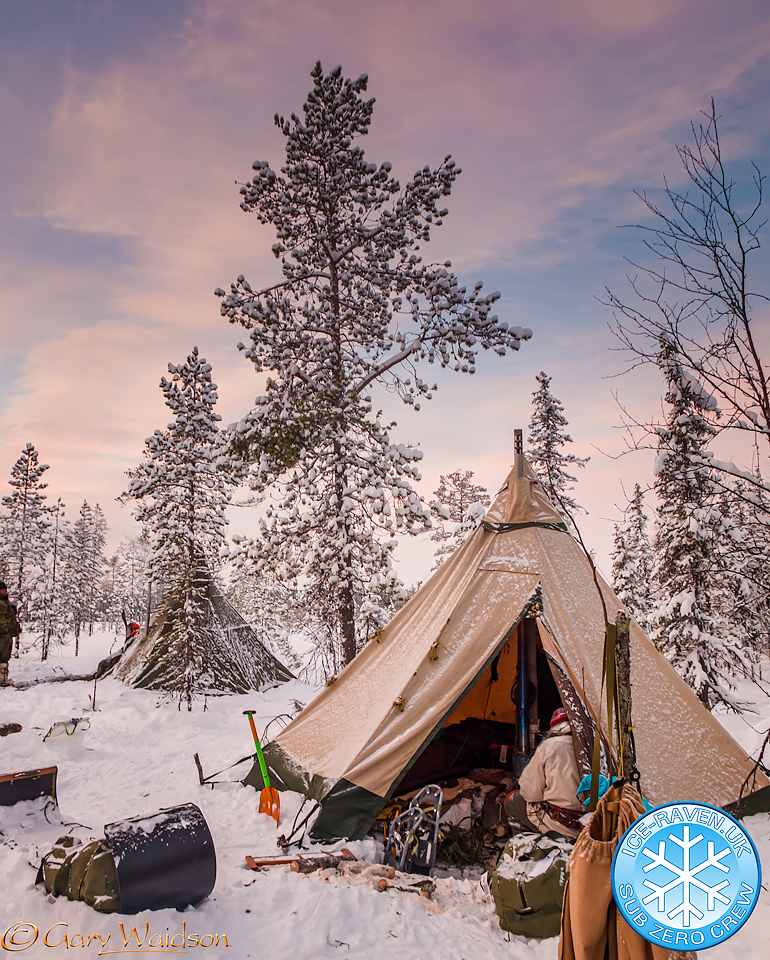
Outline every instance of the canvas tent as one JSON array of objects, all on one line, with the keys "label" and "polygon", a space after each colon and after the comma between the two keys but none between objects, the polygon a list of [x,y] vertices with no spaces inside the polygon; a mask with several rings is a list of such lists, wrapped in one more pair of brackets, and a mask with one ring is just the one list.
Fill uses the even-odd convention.
[{"label": "canvas tent", "polygon": [[[205,599],[200,639],[205,667],[199,683],[199,690],[209,695],[246,692],[294,679],[293,675],[260,641],[256,633],[221,592],[210,576],[205,575]],[[158,616],[151,626],[147,637],[141,637],[128,646],[114,670],[114,675],[127,684],[155,690],[172,690],[184,666],[178,659],[170,654],[168,639],[168,622],[173,605],[165,597],[158,608]]]},{"label": "canvas tent", "polygon": [[[319,800],[322,808],[310,835],[317,839],[363,837],[390,796],[421,779],[437,779],[442,743],[448,743],[446,772],[457,775],[450,762],[462,751],[461,733],[485,725],[490,736],[525,752],[527,726],[538,712],[547,729],[549,684],[539,668],[544,657],[562,701],[580,735],[575,741],[582,770],[591,772],[587,744],[600,711],[605,617],[587,558],[562,521],[521,453],[515,466],[479,528],[416,593],[381,632],[265,749],[273,783]],[[630,638],[635,741],[644,794],[653,802],[696,800],[723,805],[735,800],[753,764],[632,621]],[[531,712],[526,718],[515,702],[517,688],[538,687],[530,694]],[[623,608],[608,585],[600,581],[609,618]],[[258,784],[254,770],[244,782]],[[757,788],[769,783],[760,773]],[[526,669],[519,671],[520,655],[526,660]]]}]

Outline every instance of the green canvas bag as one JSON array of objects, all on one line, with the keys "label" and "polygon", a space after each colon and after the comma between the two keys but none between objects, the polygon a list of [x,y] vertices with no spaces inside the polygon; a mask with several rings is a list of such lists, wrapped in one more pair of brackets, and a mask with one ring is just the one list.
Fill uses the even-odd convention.
[{"label": "green canvas bag", "polygon": [[46,892],[58,897],[63,895],[72,900],[81,900],[100,912],[114,912],[120,909],[120,900],[118,876],[112,852],[104,840],[95,840],[85,845],[71,835],[58,839],[53,849],[43,858],[36,882],[44,881]]},{"label": "green canvas bag", "polygon": [[531,833],[517,835],[507,843],[492,874],[489,884],[501,928],[515,934],[528,937],[541,938],[559,936],[560,923],[567,864],[572,851],[572,844],[556,833],[551,832],[543,835]]}]

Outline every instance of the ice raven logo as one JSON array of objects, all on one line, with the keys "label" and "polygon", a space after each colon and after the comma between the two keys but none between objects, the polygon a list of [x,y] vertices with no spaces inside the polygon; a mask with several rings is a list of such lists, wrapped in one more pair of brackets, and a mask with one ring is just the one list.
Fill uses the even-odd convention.
[{"label": "ice raven logo", "polygon": [[701,803],[674,803],[655,808],[634,822],[623,836],[615,852],[612,867],[612,886],[616,903],[625,920],[650,942],[668,945],[675,950],[709,947],[728,938],[746,922],[757,901],[761,883],[760,863],[753,841],[741,825],[722,810]]}]

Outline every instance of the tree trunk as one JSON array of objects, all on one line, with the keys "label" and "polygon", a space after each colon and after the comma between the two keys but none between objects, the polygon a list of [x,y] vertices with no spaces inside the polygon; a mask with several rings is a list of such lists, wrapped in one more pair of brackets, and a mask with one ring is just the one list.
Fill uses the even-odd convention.
[{"label": "tree trunk", "polygon": [[339,612],[340,616],[340,626],[342,637],[342,646],[343,660],[345,665],[351,662],[356,653],[355,613],[353,593],[349,585],[340,590],[339,594],[340,600]]}]

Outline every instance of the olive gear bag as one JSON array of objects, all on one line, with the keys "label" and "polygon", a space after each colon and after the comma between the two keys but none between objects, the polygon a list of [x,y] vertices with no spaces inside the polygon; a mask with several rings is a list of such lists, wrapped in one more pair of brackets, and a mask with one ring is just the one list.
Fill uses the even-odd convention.
[{"label": "olive gear bag", "polygon": [[44,881],[46,892],[58,897],[64,895],[70,900],[81,900],[100,912],[117,912],[120,908],[118,875],[112,851],[104,840],[95,840],[85,844],[71,835],[58,839],[52,850],[43,858],[36,882]]},{"label": "olive gear bag", "polygon": [[535,938],[555,937],[559,935],[566,871],[573,845],[559,834],[551,832],[544,834],[524,833],[513,837],[506,845],[491,876],[489,884],[501,928],[514,934]]}]

